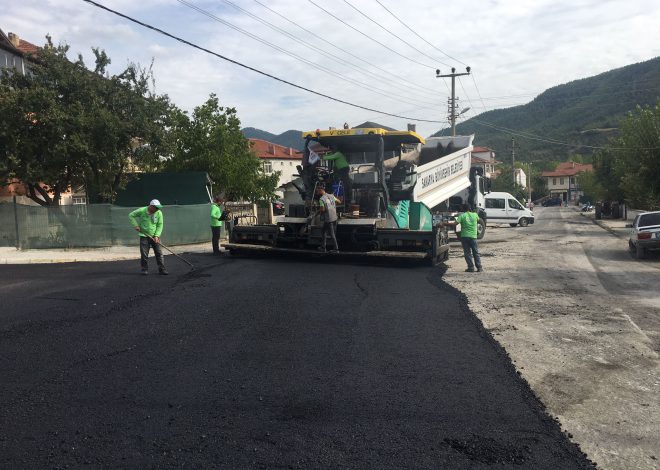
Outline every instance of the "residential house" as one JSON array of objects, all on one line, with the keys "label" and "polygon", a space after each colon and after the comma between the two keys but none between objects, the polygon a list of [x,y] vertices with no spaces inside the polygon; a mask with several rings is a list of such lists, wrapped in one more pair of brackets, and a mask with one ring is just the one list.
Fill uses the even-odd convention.
[{"label": "residential house", "polygon": [[546,183],[550,196],[560,198],[563,202],[576,203],[583,194],[579,186],[579,182],[577,177],[580,173],[588,171],[593,171],[593,165],[589,164],[584,164],[573,162],[563,162],[557,166],[554,170],[542,172],[542,177],[546,178]]},{"label": "residential house", "polygon": [[29,42],[22,39],[14,33],[10,32],[6,35],[0,28],[0,68],[12,68],[22,74],[27,72],[29,56],[35,54],[39,49],[39,47]]},{"label": "residential house", "polygon": [[276,171],[280,172],[278,184],[278,188],[290,182],[297,177],[298,171],[296,167],[302,163],[303,153],[296,149],[290,147],[286,147],[260,139],[250,138],[249,141],[252,149],[261,161],[264,173],[271,174]]},{"label": "residential house", "polygon": [[520,186],[523,188],[527,188],[527,177],[525,172],[520,168],[515,168],[514,173],[514,178],[515,184]]},{"label": "residential house", "polygon": [[484,176],[491,178],[497,176],[495,166],[497,163],[495,156],[495,151],[486,147],[474,146],[472,151],[471,162],[471,166],[481,167],[484,172]]}]

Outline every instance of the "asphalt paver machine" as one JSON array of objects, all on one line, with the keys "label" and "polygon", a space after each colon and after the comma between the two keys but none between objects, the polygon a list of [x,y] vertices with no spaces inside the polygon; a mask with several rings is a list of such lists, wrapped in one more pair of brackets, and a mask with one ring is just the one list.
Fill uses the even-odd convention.
[{"label": "asphalt paver machine", "polygon": [[[460,136],[427,142],[413,131],[390,131],[379,128],[357,128],[304,132],[305,148],[302,165],[298,167],[299,177],[292,182],[300,197],[299,201],[287,204],[286,215],[278,217],[273,224],[235,225],[226,246],[232,253],[249,252],[318,253],[317,248],[321,245],[322,227],[315,190],[322,182],[328,191],[335,189],[341,202],[338,207],[337,237],[339,244],[339,253],[328,255],[417,259],[436,264],[447,259],[449,250],[447,229],[444,223],[435,223],[430,209],[470,186],[470,160],[473,136]],[[339,151],[345,156],[350,166],[348,184],[343,184],[331,161],[324,160],[322,156],[329,151]]]}]

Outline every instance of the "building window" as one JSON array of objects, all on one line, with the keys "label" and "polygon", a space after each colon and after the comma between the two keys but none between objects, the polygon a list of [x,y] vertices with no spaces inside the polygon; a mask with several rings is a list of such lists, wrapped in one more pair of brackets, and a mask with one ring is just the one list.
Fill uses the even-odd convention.
[{"label": "building window", "polygon": [[284,162],[280,162],[280,165],[283,166],[284,166]]},{"label": "building window", "polygon": [[575,177],[571,177],[570,180],[570,185],[572,186],[576,186],[576,182]]},{"label": "building window", "polygon": [[557,183],[557,182],[556,178],[553,178],[552,183],[554,187]]},{"label": "building window", "polygon": [[560,178],[560,185],[564,185],[564,178]]},{"label": "building window", "polygon": [[72,204],[75,205],[83,205],[87,203],[86,198],[87,197],[81,196],[73,196],[72,199]]},{"label": "building window", "polygon": [[265,173],[269,174],[273,172],[272,163],[273,162],[267,161],[265,162],[263,162],[262,165],[264,173]]},{"label": "building window", "polygon": [[292,166],[292,162],[289,162],[289,166]]}]

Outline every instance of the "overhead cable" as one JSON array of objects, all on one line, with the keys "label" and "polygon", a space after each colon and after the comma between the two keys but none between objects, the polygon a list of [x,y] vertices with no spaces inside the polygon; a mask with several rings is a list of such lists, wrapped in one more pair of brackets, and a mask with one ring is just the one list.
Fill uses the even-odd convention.
[{"label": "overhead cable", "polygon": [[279,17],[299,28],[306,33],[335,48],[343,53],[348,55],[398,80],[414,87],[420,90],[434,94],[438,92],[437,91],[417,84],[408,80],[361,57],[356,55],[351,51],[338,46],[334,43],[320,36],[313,31],[305,27],[276,11],[259,0],[254,0],[255,2]]},{"label": "overhead cable", "polygon": [[568,147],[587,148],[598,150],[614,150],[618,151],[629,150],[658,150],[660,147],[622,147],[600,146],[596,146],[580,144],[579,143],[573,144],[566,142],[542,137],[522,131],[515,131],[481,120],[472,117],[471,121],[497,130],[501,132],[531,140],[543,142],[555,145],[559,145]]},{"label": "overhead cable", "polygon": [[[357,65],[337,55],[320,48],[293,34],[254,14],[229,0],[222,0],[222,1],[255,20],[277,32],[288,37],[297,43],[302,45],[312,50],[317,54],[323,55],[338,63],[351,67],[359,72],[375,77],[380,82],[401,89],[404,85],[397,84],[384,80],[383,77],[359,65]],[[412,90],[407,85],[405,91],[409,94]],[[424,98],[427,102],[430,98],[425,93]],[[408,95],[403,98],[412,99]],[[434,93],[434,98],[437,98],[437,93]],[[395,96],[402,97],[402,95],[393,95]]]},{"label": "overhead cable", "polygon": [[450,65],[445,63],[438,59],[429,55],[417,48],[413,45],[376,21],[369,16],[365,13],[356,7],[347,0],[343,1],[362,16],[382,29],[408,46],[412,49],[424,56],[428,58],[445,66],[450,67]]},{"label": "overhead cable", "polygon": [[409,61],[430,69],[434,70],[437,68],[431,65],[425,64],[402,54],[383,43],[377,40],[358,29],[348,23],[330,12],[316,3],[312,0],[307,1],[312,4],[330,16],[363,36],[380,45],[388,50],[393,53]]},{"label": "overhead cable", "polygon": [[282,83],[318,96],[340,103],[353,107],[380,114],[418,122],[443,123],[443,121],[416,118],[383,111],[357,104],[325,94],[292,82],[256,68],[245,64],[203,47],[151,25],[112,9],[93,0],[81,0],[84,2],[122,18],[189,46],[241,67]]},{"label": "overhead cable", "polygon": [[229,22],[200,7],[185,0],[177,0],[177,2],[202,14],[207,17],[241,33],[261,43],[310,66],[342,80],[350,83],[366,90],[393,100],[409,104],[426,104],[426,102],[407,97],[385,90],[349,77],[323,66],[309,60],[272,43]]},{"label": "overhead cable", "polygon": [[437,47],[418,34],[415,30],[410,27],[378,0],[375,1],[392,16],[407,29],[427,44],[447,57],[458,62],[466,67],[468,65],[452,56]]}]

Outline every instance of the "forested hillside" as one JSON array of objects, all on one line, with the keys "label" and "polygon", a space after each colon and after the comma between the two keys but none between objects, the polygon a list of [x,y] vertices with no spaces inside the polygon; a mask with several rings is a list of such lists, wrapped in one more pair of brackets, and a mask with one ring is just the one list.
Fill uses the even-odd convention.
[{"label": "forested hillside", "polygon": [[302,150],[304,146],[304,141],[301,136],[303,132],[296,130],[290,130],[278,135],[265,131],[251,127],[242,129],[243,135],[247,138],[252,138],[261,139],[273,143],[287,147],[291,147],[300,150]]},{"label": "forested hillside", "polygon": [[[617,126],[622,117],[640,105],[654,105],[660,97],[660,57],[654,59],[613,70],[591,77],[574,81],[548,89],[527,104],[510,108],[488,111],[457,125],[457,134],[476,134],[475,144],[492,148],[501,155],[510,151],[512,137],[516,140],[518,159],[525,161],[552,160],[566,160],[570,154],[592,154],[592,149],[583,146],[603,146],[609,138],[618,136]],[[304,144],[300,131],[290,130],[278,135],[251,127],[241,130],[246,137],[262,139],[281,145],[302,149]],[[570,145],[550,144],[548,140],[564,142]],[[445,129],[435,134],[449,135],[449,130]],[[355,127],[367,127],[376,123],[365,123]]]},{"label": "forested hillside", "polygon": [[[476,144],[490,147],[501,154],[510,150],[512,137],[516,140],[519,158],[523,160],[564,160],[568,156],[576,153],[589,154],[592,150],[580,145],[602,145],[619,133],[617,127],[622,117],[639,105],[653,105],[660,97],[660,57],[654,59],[613,70],[591,77],[571,82],[548,89],[527,104],[510,108],[488,111],[457,125],[457,134],[476,133]],[[569,143],[569,146],[554,145],[542,140],[533,140],[537,137]],[[442,135],[449,134],[446,128]]]}]

